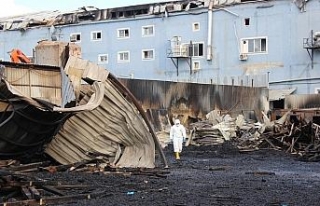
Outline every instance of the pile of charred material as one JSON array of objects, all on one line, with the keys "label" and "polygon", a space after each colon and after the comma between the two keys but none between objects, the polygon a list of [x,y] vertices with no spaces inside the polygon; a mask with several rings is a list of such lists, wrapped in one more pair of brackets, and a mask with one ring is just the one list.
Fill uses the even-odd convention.
[{"label": "pile of charred material", "polygon": [[245,120],[244,116],[241,114],[234,118],[227,114],[222,114],[222,112],[218,110],[212,110],[207,116],[206,120],[197,122],[190,125],[192,128],[190,137],[186,144],[188,146],[189,144],[198,145],[215,145],[224,143],[226,141],[232,141],[241,152],[247,152],[267,148],[278,150],[283,150],[292,154],[298,154],[301,158],[301,160],[310,161],[320,161],[320,126],[317,124],[305,119],[296,118],[296,115],[291,115],[295,111],[288,111],[280,118],[274,121],[271,121],[266,114],[262,111],[263,123],[258,122],[251,120]]},{"label": "pile of charred material", "polygon": [[[27,164],[20,164],[20,162],[16,160],[0,160],[0,202],[7,206],[30,205],[54,205],[73,202],[86,199],[91,199],[111,195],[109,189],[103,184],[97,184],[93,182],[85,183],[77,178],[74,180],[68,178],[73,177],[79,177],[78,174],[93,173],[106,176],[125,177],[136,175],[153,176],[157,178],[166,178],[170,172],[166,169],[142,168],[113,168],[106,166],[100,158],[100,160],[86,161],[72,165],[62,165],[52,166],[50,161],[46,161]],[[52,173],[60,172],[60,177],[59,179]],[[46,175],[42,175],[41,178],[37,174],[42,171]],[[71,173],[75,176],[67,176],[61,175],[62,174],[70,175]]]}]

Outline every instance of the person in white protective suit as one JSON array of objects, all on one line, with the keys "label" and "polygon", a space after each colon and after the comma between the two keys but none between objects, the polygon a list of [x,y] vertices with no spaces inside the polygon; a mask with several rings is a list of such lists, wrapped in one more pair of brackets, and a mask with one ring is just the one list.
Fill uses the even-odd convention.
[{"label": "person in white protective suit", "polygon": [[170,134],[170,139],[173,143],[173,147],[176,159],[180,159],[180,154],[182,151],[182,145],[186,136],[186,131],[185,127],[181,124],[180,123],[179,119],[177,119],[174,121],[174,125],[171,127]]}]

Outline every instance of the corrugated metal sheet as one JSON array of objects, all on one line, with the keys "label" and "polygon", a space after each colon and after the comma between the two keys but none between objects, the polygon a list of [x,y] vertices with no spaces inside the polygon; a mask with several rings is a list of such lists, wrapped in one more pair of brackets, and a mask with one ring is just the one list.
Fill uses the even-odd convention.
[{"label": "corrugated metal sheet", "polygon": [[320,94],[307,94],[303,95],[292,95],[286,96],[285,101],[285,109],[307,109],[311,108],[318,109],[320,108]]},{"label": "corrugated metal sheet", "polygon": [[283,99],[287,96],[293,93],[296,89],[297,88],[293,88],[291,89],[275,90],[269,90],[269,101],[275,101]]},{"label": "corrugated metal sheet", "polygon": [[[59,67],[46,66],[21,64],[15,64],[11,63],[1,62],[1,64],[5,66],[4,69],[4,79],[9,83],[11,88],[12,88],[22,96],[48,102],[48,104],[53,104],[62,107],[66,106],[63,104],[75,101],[75,95],[71,95],[74,91],[69,79],[65,78],[64,71],[61,71]],[[64,85],[64,89],[69,96],[62,96],[62,85]]]},{"label": "corrugated metal sheet", "polygon": [[137,80],[135,79],[122,79],[121,81],[126,85],[141,103],[145,109],[167,109],[170,117],[175,116],[188,117],[204,119],[206,114],[215,109],[229,111],[232,113],[240,113],[244,111],[258,111],[265,110],[264,98],[268,96],[268,88],[260,88],[244,87],[220,85],[185,83],[181,83],[165,81]]},{"label": "corrugated metal sheet", "polygon": [[112,84],[108,78],[109,72],[95,64],[75,57],[70,57],[66,65],[65,70],[68,75],[77,89],[78,93],[83,93],[87,85],[81,85],[79,79],[86,79],[91,81],[95,81],[94,85],[81,101],[80,106],[68,109],[62,109],[61,111],[83,111],[77,113],[67,120],[63,127],[44,151],[57,161],[63,164],[69,164],[88,159],[92,159],[98,156],[102,156],[109,162],[121,167],[142,167],[153,168],[155,163],[155,143],[151,136],[147,126],[135,105],[127,100],[125,96]]},{"label": "corrugated metal sheet", "polygon": [[35,68],[31,69],[27,67],[19,68],[10,67],[6,67],[4,73],[6,81],[7,81],[25,96],[39,99],[53,103],[57,105],[61,105],[61,80],[60,69],[56,70],[42,70]]}]

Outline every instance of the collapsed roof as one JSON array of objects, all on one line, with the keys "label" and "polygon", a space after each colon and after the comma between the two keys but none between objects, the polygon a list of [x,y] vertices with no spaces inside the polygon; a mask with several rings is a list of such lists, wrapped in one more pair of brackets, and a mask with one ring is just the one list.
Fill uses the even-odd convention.
[{"label": "collapsed roof", "polygon": [[[155,148],[159,149],[161,155],[161,148],[150,124],[145,117],[142,110],[127,90],[106,70],[91,62],[70,56],[64,70],[58,67],[29,64],[18,64],[6,62],[0,62],[1,68],[1,77],[0,88],[1,92],[0,105],[1,118],[0,123],[0,158],[30,157],[37,153],[46,153],[58,162],[64,164],[70,164],[86,160],[101,158],[107,162],[118,167],[140,167],[151,168],[155,167]],[[85,79],[87,84],[80,83]]]}]

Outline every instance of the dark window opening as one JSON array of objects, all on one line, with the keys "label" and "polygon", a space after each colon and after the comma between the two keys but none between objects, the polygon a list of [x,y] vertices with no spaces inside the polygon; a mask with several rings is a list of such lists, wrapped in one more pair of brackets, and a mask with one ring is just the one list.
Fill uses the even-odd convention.
[{"label": "dark window opening", "polygon": [[314,117],[313,115],[313,121],[312,122],[316,124],[320,125],[320,116],[315,115]]},{"label": "dark window opening", "polygon": [[204,55],[203,44],[199,44],[199,56],[203,56]]},{"label": "dark window opening", "polygon": [[284,109],[284,100],[282,99],[283,100],[272,101],[273,105],[273,109]]},{"label": "dark window opening", "polygon": [[244,23],[246,26],[250,25],[250,18],[245,18]]},{"label": "dark window opening", "polygon": [[117,18],[117,13],[115,12],[111,12],[111,18],[113,19]]}]

